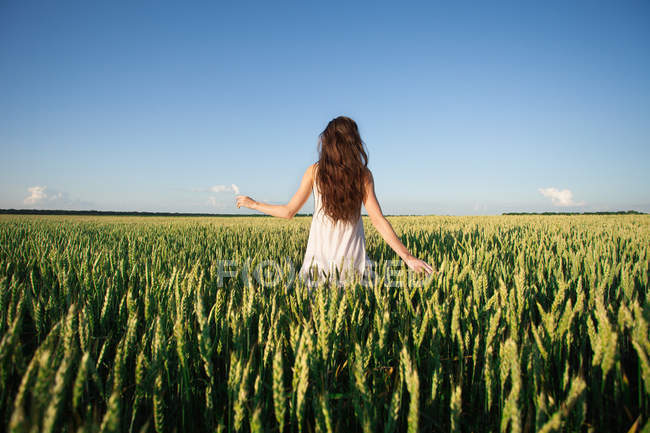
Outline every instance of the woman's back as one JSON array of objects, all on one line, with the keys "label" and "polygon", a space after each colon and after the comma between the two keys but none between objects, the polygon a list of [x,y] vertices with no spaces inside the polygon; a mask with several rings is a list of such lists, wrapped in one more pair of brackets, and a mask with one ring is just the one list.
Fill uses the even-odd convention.
[{"label": "woman's back", "polygon": [[366,254],[364,229],[360,209],[358,219],[353,223],[340,220],[335,222],[325,214],[322,208],[322,196],[316,181],[313,185],[314,205],[314,212],[310,229],[309,237],[303,263],[299,275],[310,282],[314,280],[313,275],[309,271],[313,265],[317,268],[321,277],[333,272],[336,267],[343,277],[351,266],[360,275],[364,275],[370,262]]}]

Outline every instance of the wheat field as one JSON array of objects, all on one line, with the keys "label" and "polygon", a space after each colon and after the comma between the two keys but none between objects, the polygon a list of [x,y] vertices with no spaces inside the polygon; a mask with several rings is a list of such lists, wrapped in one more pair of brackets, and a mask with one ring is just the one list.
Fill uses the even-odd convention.
[{"label": "wheat field", "polygon": [[0,216],[0,413],[3,430],[14,432],[194,432],[448,432],[650,431],[650,308],[648,300],[650,216],[625,216],[574,216],[388,217],[398,234],[413,254],[435,265],[439,273],[429,279],[410,275],[364,217],[367,251],[377,268],[368,285],[356,280],[341,286],[323,284],[311,290],[294,277],[304,255],[311,217],[297,217],[289,221],[260,217],[204,217]]}]

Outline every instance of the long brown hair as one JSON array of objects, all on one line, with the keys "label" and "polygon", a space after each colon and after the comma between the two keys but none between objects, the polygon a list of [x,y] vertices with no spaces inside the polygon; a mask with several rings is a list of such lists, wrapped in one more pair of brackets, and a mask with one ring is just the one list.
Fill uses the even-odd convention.
[{"label": "long brown hair", "polygon": [[319,156],[315,178],[321,195],[322,211],[335,222],[340,220],[347,222],[354,223],[358,220],[364,195],[365,178],[368,171],[367,167],[368,157],[366,152],[355,121],[345,116],[339,116],[329,122],[327,126],[319,136],[318,152]]}]

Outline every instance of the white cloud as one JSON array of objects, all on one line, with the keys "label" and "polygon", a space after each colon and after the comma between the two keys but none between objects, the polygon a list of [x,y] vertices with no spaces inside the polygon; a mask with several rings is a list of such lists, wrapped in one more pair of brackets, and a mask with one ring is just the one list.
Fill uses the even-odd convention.
[{"label": "white cloud", "polygon": [[209,191],[217,193],[227,191],[227,187],[224,185],[215,185],[209,188]]},{"label": "white cloud", "polygon": [[77,198],[71,198],[69,193],[55,190],[49,191],[47,186],[34,186],[27,188],[29,195],[23,201],[24,204],[29,205],[38,205],[39,208],[47,208],[51,209],[58,208],[65,208],[67,209],[78,208],[76,209],[92,207],[94,203],[81,200]]},{"label": "white cloud", "polygon": [[206,199],[205,204],[212,209],[216,210],[216,211],[229,213],[234,212],[241,210],[236,207],[236,200],[232,197],[225,197],[216,195],[212,195]]},{"label": "white cloud", "polygon": [[232,184],[230,185],[214,185],[208,188],[208,191],[215,193],[227,192],[231,192],[235,194],[239,194],[239,188],[236,184]]},{"label": "white cloud", "polygon": [[[191,191],[202,193],[209,193],[210,195],[206,198],[204,203],[213,208],[223,210],[231,210],[234,206],[234,197],[228,195],[232,194],[236,195],[240,193],[239,187],[235,184],[217,184],[209,187],[192,188]],[[228,193],[230,194],[223,194]]]},{"label": "white cloud", "polygon": [[564,207],[573,206],[581,206],[585,204],[584,200],[580,202],[575,202],[573,199],[573,193],[568,189],[559,190],[553,187],[547,188],[538,188],[538,191],[544,196],[551,199],[553,205],[558,206]]},{"label": "white cloud", "polygon": [[45,186],[34,186],[28,188],[29,196],[24,199],[24,204],[37,204],[42,202],[48,197],[45,191],[47,187]]}]

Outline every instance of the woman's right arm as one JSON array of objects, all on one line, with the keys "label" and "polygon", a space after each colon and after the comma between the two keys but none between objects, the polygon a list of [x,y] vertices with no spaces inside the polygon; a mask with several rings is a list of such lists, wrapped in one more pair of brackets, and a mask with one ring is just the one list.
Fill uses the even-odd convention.
[{"label": "woman's right arm", "polygon": [[403,244],[397,236],[389,221],[384,217],[375,194],[374,185],[374,179],[369,169],[365,183],[364,206],[373,225],[388,244],[399,256],[407,265],[411,269],[417,272],[423,271],[427,274],[431,274],[434,271],[428,263],[413,256]]}]

